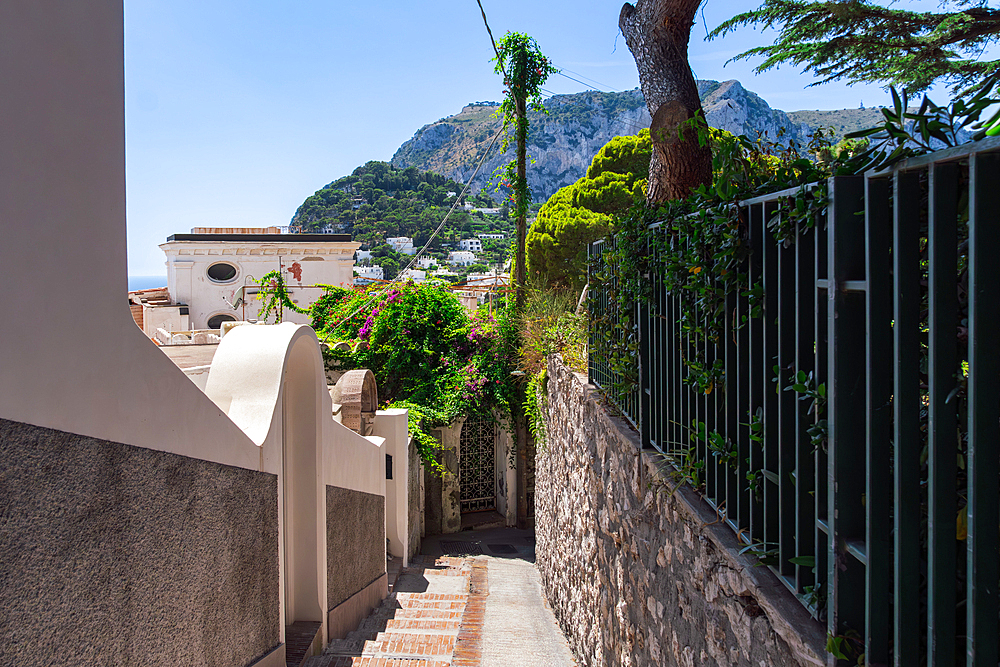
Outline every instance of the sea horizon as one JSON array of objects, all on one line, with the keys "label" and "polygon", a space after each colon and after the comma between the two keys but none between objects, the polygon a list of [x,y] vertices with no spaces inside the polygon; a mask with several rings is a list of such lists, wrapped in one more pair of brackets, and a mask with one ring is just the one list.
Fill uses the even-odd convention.
[{"label": "sea horizon", "polygon": [[130,275],[127,277],[128,291],[134,291],[167,286],[167,278],[165,275],[161,276],[150,276]]}]

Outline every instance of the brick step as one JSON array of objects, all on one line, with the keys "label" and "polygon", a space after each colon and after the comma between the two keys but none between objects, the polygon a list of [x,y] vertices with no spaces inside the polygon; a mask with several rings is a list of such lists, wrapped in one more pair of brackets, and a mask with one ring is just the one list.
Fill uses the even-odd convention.
[{"label": "brick step", "polygon": [[324,650],[323,654],[342,655],[356,656],[361,654],[364,646],[365,642],[377,637],[377,633],[371,637],[337,639],[330,642]]},{"label": "brick step", "polygon": [[419,600],[422,602],[465,602],[469,600],[469,593],[396,593],[396,602],[406,607],[405,603],[411,600]]},{"label": "brick step", "polygon": [[379,633],[375,641],[366,642],[362,655],[389,658],[410,658],[441,659],[449,661],[454,651],[456,642],[456,635]]},{"label": "brick step", "polygon": [[449,667],[450,661],[431,660],[423,659],[395,658],[389,659],[370,656],[349,657],[324,655],[310,658],[303,663],[303,667]]},{"label": "brick step", "polygon": [[375,615],[373,614],[362,621],[358,626],[357,631],[362,632],[381,631],[385,630],[386,623],[396,616],[394,614],[384,615]]},{"label": "brick step", "polygon": [[433,609],[445,611],[454,610],[463,610],[467,603],[467,596],[461,596],[461,599],[437,599],[407,598],[398,600],[401,609]]},{"label": "brick step", "polygon": [[392,618],[399,619],[426,619],[430,620],[434,619],[447,620],[461,620],[465,609],[450,609],[446,610],[438,609],[432,609],[408,608],[406,609],[398,609]]},{"label": "brick step", "polygon": [[445,577],[468,576],[471,570],[464,568],[460,569],[432,570],[425,570],[422,574],[423,578]]},{"label": "brick step", "polygon": [[462,620],[451,620],[416,618],[409,619],[390,619],[383,630],[390,633],[412,634],[416,633],[435,634],[457,634]]}]

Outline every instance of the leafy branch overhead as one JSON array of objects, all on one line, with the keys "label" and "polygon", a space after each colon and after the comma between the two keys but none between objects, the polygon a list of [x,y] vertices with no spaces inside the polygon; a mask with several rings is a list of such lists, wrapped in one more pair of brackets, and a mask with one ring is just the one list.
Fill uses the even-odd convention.
[{"label": "leafy branch overhead", "polygon": [[814,85],[842,79],[851,82],[876,83],[904,88],[911,94],[923,92],[937,82],[951,84],[953,93],[964,94],[974,90],[982,80],[1000,68],[1000,60],[980,60],[986,49],[997,41],[1000,30],[1000,10],[969,0],[942,0],[939,7],[953,7],[956,11],[913,11],[856,0],[806,2],[799,0],[766,0],[758,9],[740,14],[724,22],[710,34],[710,38],[724,36],[742,26],[753,24],[758,29],[780,29],[779,37],[773,45],[756,47],[738,55],[733,60],[762,56],[765,60],[754,70],[759,73],[786,63],[796,65],[821,77]]}]

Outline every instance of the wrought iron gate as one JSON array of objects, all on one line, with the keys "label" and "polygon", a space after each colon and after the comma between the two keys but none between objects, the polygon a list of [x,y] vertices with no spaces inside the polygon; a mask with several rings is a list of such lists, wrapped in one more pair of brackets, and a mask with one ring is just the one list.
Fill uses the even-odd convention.
[{"label": "wrought iron gate", "polygon": [[462,427],[460,438],[460,453],[459,476],[461,512],[492,510],[496,508],[496,463],[495,458],[497,435],[497,423],[489,418],[473,415],[468,418]]}]

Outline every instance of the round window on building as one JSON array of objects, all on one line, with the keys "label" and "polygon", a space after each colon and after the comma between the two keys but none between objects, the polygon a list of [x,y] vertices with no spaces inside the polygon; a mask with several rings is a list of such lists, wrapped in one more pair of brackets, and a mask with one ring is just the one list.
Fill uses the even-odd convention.
[{"label": "round window on building", "polygon": [[207,329],[221,329],[222,323],[230,321],[237,321],[234,316],[226,314],[217,314],[208,319]]},{"label": "round window on building", "polygon": [[221,283],[227,283],[233,281],[237,275],[237,269],[234,265],[224,262],[220,262],[212,265],[208,268],[207,273],[208,277],[214,282]]}]

